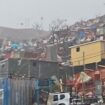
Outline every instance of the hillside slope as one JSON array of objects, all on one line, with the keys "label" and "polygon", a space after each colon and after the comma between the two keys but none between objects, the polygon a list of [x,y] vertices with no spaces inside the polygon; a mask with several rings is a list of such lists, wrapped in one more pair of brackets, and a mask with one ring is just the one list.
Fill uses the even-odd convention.
[{"label": "hillside slope", "polygon": [[36,39],[44,38],[48,36],[49,36],[50,33],[47,31],[40,30],[30,29],[32,28],[28,29],[18,29],[10,28],[0,27],[0,38],[7,38],[13,40],[27,40],[35,38]]}]

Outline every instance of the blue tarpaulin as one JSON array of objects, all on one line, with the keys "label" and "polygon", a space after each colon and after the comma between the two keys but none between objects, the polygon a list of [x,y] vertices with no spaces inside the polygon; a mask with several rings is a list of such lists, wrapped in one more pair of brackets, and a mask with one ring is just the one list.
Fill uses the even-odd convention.
[{"label": "blue tarpaulin", "polygon": [[18,48],[18,44],[13,44],[10,46],[14,49],[17,49]]},{"label": "blue tarpaulin", "polygon": [[84,37],[85,36],[85,32],[83,31],[79,31],[79,37],[80,39]]},{"label": "blue tarpaulin", "polygon": [[9,83],[8,79],[4,79],[3,82],[3,86],[4,94],[3,105],[9,105]]},{"label": "blue tarpaulin", "polygon": [[0,105],[9,105],[9,89],[8,91],[9,84],[7,83],[9,83],[7,79],[2,79],[4,78],[1,79],[0,77]]}]

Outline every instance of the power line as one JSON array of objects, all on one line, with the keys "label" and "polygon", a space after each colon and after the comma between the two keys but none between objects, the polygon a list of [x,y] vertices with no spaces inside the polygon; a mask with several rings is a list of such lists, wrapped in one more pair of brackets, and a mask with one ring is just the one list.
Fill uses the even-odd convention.
[{"label": "power line", "polygon": [[[91,55],[93,56],[89,55],[91,54],[87,55],[91,57],[85,57],[85,60],[93,58],[97,58],[97,56],[101,56],[101,55],[105,54],[105,52],[100,51],[99,55],[98,53],[94,53],[98,55]],[[77,60],[73,60],[73,62],[83,61],[83,56],[82,57],[72,58]],[[85,56],[87,56],[86,54]]]},{"label": "power line", "polygon": [[[85,54],[85,56],[91,56],[89,55],[99,54],[97,53],[101,54],[104,50],[103,50],[101,51],[100,51],[96,53]],[[83,57],[83,54],[82,57],[80,56],[72,59],[78,59]]]}]

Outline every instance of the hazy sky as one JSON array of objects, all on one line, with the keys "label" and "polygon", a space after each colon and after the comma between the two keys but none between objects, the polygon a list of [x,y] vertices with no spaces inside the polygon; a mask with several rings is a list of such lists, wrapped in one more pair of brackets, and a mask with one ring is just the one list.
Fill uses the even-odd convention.
[{"label": "hazy sky", "polygon": [[[41,17],[43,17],[42,24],[43,22],[43,28],[47,29],[52,20],[56,20],[58,18],[63,19],[67,19],[68,24],[72,24],[76,21],[78,21],[82,19],[86,20],[87,19],[94,17],[96,17],[96,15],[100,15],[105,14],[105,0],[0,0],[0,26],[3,26],[17,28],[28,27],[32,27],[32,24],[39,23],[41,23]],[[25,23],[24,24],[22,27],[21,23]]]}]

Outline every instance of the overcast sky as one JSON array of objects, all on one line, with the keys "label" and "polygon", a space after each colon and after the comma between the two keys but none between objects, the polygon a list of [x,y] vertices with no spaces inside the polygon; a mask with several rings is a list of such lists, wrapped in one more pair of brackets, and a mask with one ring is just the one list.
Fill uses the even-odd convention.
[{"label": "overcast sky", "polygon": [[[0,26],[3,26],[17,28],[28,27],[32,27],[32,24],[41,23],[42,21],[43,25],[43,28],[47,29],[51,21],[55,20],[58,18],[63,19],[67,19],[68,24],[72,24],[76,21],[78,21],[82,19],[85,20],[90,18],[95,17],[98,15],[102,15],[105,14],[105,0],[0,0]],[[43,17],[43,20],[41,20],[41,17]],[[21,24],[22,22],[23,24],[23,25]]]}]

